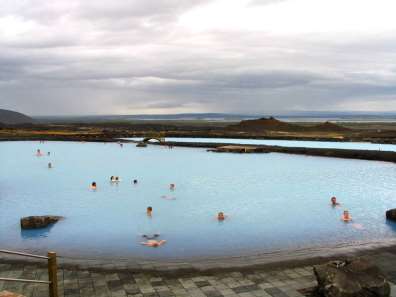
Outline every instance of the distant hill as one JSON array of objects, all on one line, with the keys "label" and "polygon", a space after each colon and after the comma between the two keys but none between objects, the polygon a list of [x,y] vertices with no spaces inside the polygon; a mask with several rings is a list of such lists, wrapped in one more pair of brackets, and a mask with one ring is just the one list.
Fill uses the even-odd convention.
[{"label": "distant hill", "polygon": [[1,109],[0,110],[0,123],[3,124],[9,125],[18,124],[24,124],[33,123],[36,121],[35,120],[28,116],[21,113],[9,110]]},{"label": "distant hill", "polygon": [[333,123],[327,121],[324,123],[322,123],[309,128],[315,131],[337,132],[350,131],[350,129]]},{"label": "distant hill", "polygon": [[263,118],[251,120],[244,120],[237,124],[228,126],[227,129],[231,130],[249,132],[279,131],[284,132],[294,132],[307,131],[330,132],[336,132],[349,131],[350,129],[344,127],[333,123],[328,122],[322,123],[312,126],[301,126],[299,125],[281,121],[272,117],[267,118]]},{"label": "distant hill", "polygon": [[305,128],[297,125],[281,121],[271,117],[267,118],[263,118],[251,120],[242,120],[239,124],[227,126],[230,130],[234,130],[250,132],[275,131],[288,131],[286,132],[295,131],[301,131],[305,130]]}]

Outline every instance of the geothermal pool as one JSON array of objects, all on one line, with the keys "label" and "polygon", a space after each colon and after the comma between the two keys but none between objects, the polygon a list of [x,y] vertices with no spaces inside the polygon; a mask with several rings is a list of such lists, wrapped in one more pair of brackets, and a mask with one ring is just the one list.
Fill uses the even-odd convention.
[{"label": "geothermal pool", "polygon": [[[396,225],[385,221],[384,213],[387,209],[396,207],[396,165],[392,163],[270,153],[266,154],[222,154],[208,153],[205,149],[153,146],[137,149],[134,144],[124,144],[123,149],[116,143],[38,142],[0,142],[0,248],[34,251],[54,250],[66,256],[162,258],[168,259],[198,257],[212,257],[326,246],[335,246],[340,244],[392,239],[396,234]],[[19,217],[44,214],[60,215],[66,218],[49,228],[37,231],[20,231]],[[143,233],[159,233],[168,243],[158,248],[150,248],[139,245]],[[349,209],[354,220],[352,223],[343,223],[340,219],[343,209]],[[230,217],[220,224],[215,218],[217,211],[223,211]],[[336,195],[342,206],[336,208],[330,207],[329,198]],[[35,157],[38,147],[44,152],[51,151],[51,156]],[[110,175],[119,176],[123,180],[118,184],[110,184]],[[153,215],[151,219],[146,216],[146,206],[153,206]],[[89,190],[89,184],[96,180],[98,187],[96,191]],[[176,183],[176,191],[170,192],[169,183]],[[138,185],[132,185],[132,179],[138,179]],[[53,168],[48,170],[47,163],[52,162]],[[176,199],[164,200],[163,195]]]},{"label": "geothermal pool", "polygon": [[[366,150],[387,151],[391,151],[396,152],[396,144],[381,144],[366,142],[353,142],[319,141],[289,140],[256,139],[228,138],[203,138],[181,137],[166,137],[165,140],[172,142],[188,142],[213,143],[236,144],[261,145],[266,145],[288,147],[296,147],[319,148],[346,149]],[[143,139],[140,137],[136,137],[132,138],[124,138],[127,140],[141,141]]]}]

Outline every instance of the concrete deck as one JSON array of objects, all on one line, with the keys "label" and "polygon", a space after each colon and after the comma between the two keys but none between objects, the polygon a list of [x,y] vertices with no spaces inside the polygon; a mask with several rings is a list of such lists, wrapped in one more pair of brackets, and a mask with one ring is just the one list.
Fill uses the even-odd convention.
[{"label": "concrete deck", "polygon": [[[74,267],[69,264],[61,264],[58,273],[60,297],[125,297],[129,296],[140,297],[266,297],[297,297],[308,296],[312,289],[316,284],[311,265],[295,265],[279,268],[275,266],[271,267],[234,269],[221,269],[209,271],[192,271],[188,272],[183,270],[153,271],[138,270],[119,266],[99,265],[89,268],[84,268],[80,265]],[[13,262],[3,258],[0,262],[0,277],[47,280],[47,273],[45,263]],[[392,296],[396,296],[396,249],[386,250],[363,256],[373,261],[381,268],[391,282]],[[42,285],[0,281],[0,291],[5,290],[22,294],[28,297],[41,297],[48,296],[48,290],[46,285]]]}]

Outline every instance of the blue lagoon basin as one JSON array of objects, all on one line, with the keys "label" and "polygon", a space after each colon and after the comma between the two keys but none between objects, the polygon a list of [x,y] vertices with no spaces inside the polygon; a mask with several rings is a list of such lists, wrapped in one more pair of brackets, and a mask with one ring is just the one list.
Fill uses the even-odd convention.
[{"label": "blue lagoon basin", "polygon": [[[68,256],[88,256],[93,257],[166,259],[226,256],[339,245],[391,239],[395,237],[396,225],[385,220],[385,210],[396,207],[396,167],[393,163],[281,154],[223,154],[209,153],[205,149],[152,146],[137,149],[133,143],[122,146],[115,143],[40,142],[1,142],[0,150],[0,247],[28,251],[44,251],[50,249]],[[24,216],[49,214],[65,216],[64,220],[44,229],[20,231],[19,219]],[[157,249],[142,246],[142,234],[159,233],[167,243]],[[353,219],[350,223],[341,222],[343,209],[348,209]],[[221,210],[228,216],[224,222],[218,222],[215,215]],[[335,195],[342,206],[332,208],[330,201]],[[119,176],[121,180],[118,184],[110,182],[110,176]],[[145,213],[148,206],[154,207],[151,219]],[[97,183],[97,191],[89,189],[92,181]],[[37,148],[45,154],[40,157],[35,156]],[[170,183],[177,185],[174,191],[169,190]],[[50,161],[53,166],[51,170],[47,166]],[[132,184],[135,178],[139,184]]]}]

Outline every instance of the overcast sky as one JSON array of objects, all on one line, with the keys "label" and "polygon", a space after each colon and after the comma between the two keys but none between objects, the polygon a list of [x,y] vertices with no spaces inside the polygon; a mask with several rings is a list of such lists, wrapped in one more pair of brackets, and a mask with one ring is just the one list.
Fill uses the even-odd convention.
[{"label": "overcast sky", "polygon": [[195,112],[276,113],[295,111],[396,111],[396,0],[73,0],[0,0],[0,108],[12,109],[32,115],[67,114],[123,114]]}]

